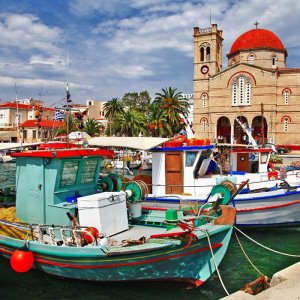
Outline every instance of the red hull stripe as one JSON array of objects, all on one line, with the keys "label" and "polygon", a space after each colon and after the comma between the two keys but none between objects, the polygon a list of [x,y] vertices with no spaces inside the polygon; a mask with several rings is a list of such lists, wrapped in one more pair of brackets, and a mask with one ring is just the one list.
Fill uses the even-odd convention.
[{"label": "red hull stripe", "polygon": [[[41,259],[38,254],[35,254],[35,262],[61,267],[65,267],[79,269],[105,269],[109,268],[128,267],[138,265],[148,264],[167,260],[190,255],[200,252],[208,251],[211,248],[207,247],[202,247],[204,248],[197,249],[183,253],[178,254],[174,255],[170,255],[165,257],[162,257],[140,261],[129,262],[125,263],[112,264],[98,265],[80,265],[76,264],[60,263],[56,262],[45,259]],[[0,251],[8,254],[12,254],[14,252],[1,247],[0,246]],[[219,248],[224,244],[220,243],[219,243],[211,245],[213,249],[218,248]]]},{"label": "red hull stripe", "polygon": [[300,204],[300,200],[298,200],[296,201],[282,204],[274,205],[259,207],[243,209],[237,209],[237,211],[238,213],[243,212],[258,211],[262,211],[264,210],[275,209],[290,206],[298,204]]}]

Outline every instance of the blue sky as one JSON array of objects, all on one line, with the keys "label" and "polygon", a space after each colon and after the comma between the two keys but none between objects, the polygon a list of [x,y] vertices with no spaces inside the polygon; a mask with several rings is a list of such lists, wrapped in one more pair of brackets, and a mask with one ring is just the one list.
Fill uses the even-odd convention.
[{"label": "blue sky", "polygon": [[204,28],[210,26],[210,11],[212,23],[217,23],[219,29],[223,30],[223,69],[227,64],[226,55],[235,39],[244,32],[253,28],[255,20],[259,22],[259,27],[271,30],[280,37],[288,51],[287,67],[300,67],[300,42],[299,33],[300,1],[288,0],[240,0],[210,0],[206,1],[180,0],[23,0],[0,0],[0,97],[2,102],[16,98],[16,90],[18,99],[30,97],[43,100],[50,105],[64,97],[67,78],[69,78],[71,95],[74,103],[85,103],[87,99],[103,100],[107,101],[115,97],[121,98],[126,92],[139,92],[145,90],[149,91],[152,97],[163,88],[171,86],[188,93],[193,93],[193,27]]}]

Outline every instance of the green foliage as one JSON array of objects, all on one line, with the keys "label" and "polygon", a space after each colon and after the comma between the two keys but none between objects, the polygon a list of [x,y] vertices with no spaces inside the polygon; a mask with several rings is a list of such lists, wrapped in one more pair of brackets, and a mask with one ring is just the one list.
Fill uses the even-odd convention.
[{"label": "green foliage", "polygon": [[270,157],[270,161],[273,163],[283,163],[283,161],[282,157],[279,156],[275,154],[272,154]]},{"label": "green foliage", "polygon": [[83,131],[90,135],[92,137],[100,135],[104,127],[100,122],[94,119],[88,119],[84,122],[84,126]]},{"label": "green foliage", "polygon": [[114,120],[114,132],[116,135],[125,136],[138,136],[141,134],[146,134],[146,118],[144,114],[133,109],[129,109],[122,113],[118,114]]},{"label": "green foliage", "polygon": [[123,106],[129,109],[135,109],[135,110],[143,113],[147,113],[151,99],[151,98],[149,95],[148,91],[143,91],[139,93],[135,92],[129,93],[127,93],[123,96],[122,100]]},{"label": "green foliage", "polygon": [[169,87],[169,88],[162,89],[162,93],[156,93],[156,97],[153,103],[158,106],[162,110],[163,110],[167,118],[167,122],[170,126],[171,132],[169,136],[172,136],[177,133],[182,129],[182,125],[180,123],[180,118],[179,114],[181,113],[184,117],[188,116],[190,106],[188,100],[182,97],[180,92],[177,92],[176,88]]}]

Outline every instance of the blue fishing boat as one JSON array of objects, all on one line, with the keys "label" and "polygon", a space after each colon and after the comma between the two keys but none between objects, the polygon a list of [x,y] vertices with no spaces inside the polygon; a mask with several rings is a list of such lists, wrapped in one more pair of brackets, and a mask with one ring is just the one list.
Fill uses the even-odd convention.
[{"label": "blue fishing boat", "polygon": [[[21,152],[14,155],[16,159],[16,208],[1,209],[2,215],[0,222],[0,253],[10,260],[12,268],[18,272],[26,272],[32,268],[62,277],[106,282],[111,281],[137,281],[141,280],[176,281],[185,281],[197,286],[201,285],[215,272],[225,255],[231,237],[235,215],[235,209],[227,205],[235,195],[225,185],[216,185],[207,204],[200,208],[186,207],[180,209],[152,210],[142,209],[142,201],[146,193],[146,185],[141,181],[132,181],[123,186],[121,180],[117,175],[111,174],[99,180],[98,176],[103,157],[113,157],[112,151],[88,148],[38,150]],[[15,210],[17,215],[10,219],[6,216]]]}]

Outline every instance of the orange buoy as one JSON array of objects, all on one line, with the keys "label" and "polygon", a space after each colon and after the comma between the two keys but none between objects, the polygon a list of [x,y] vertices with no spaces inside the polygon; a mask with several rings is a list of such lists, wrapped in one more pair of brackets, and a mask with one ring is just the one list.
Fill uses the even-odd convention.
[{"label": "orange buoy", "polygon": [[96,240],[99,236],[99,232],[97,228],[93,227],[88,227],[87,229],[86,227],[84,234],[83,232],[84,238],[87,242],[89,244],[93,243],[95,239]]},{"label": "orange buoy", "polygon": [[32,252],[28,249],[29,248],[25,246],[21,248],[16,250],[15,250],[10,259],[10,264],[12,268],[15,272],[23,273],[28,271],[32,268],[34,261],[34,256]]}]

